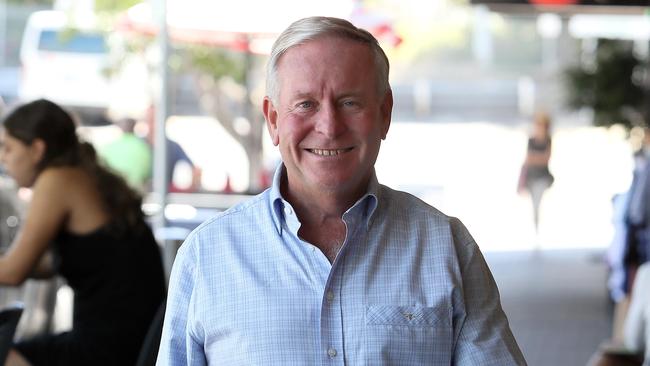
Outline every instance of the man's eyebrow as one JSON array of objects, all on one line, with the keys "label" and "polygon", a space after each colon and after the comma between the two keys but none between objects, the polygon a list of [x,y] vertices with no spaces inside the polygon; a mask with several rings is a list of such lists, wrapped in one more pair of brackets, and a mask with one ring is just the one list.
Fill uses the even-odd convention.
[{"label": "man's eyebrow", "polygon": [[[306,92],[298,91],[298,92],[291,94],[290,99],[292,101],[304,99],[309,99],[313,97],[313,94],[310,92]],[[354,91],[346,91],[336,95],[335,98],[337,100],[353,97],[360,97],[363,93],[356,91],[352,90]]]},{"label": "man's eyebrow", "polygon": [[357,91],[348,91],[350,92],[345,92],[338,95],[337,94],[337,99],[340,99],[352,97],[358,97],[362,95],[362,93]]},{"label": "man's eyebrow", "polygon": [[311,93],[307,92],[296,92],[291,95],[291,99],[293,100],[298,99],[308,98],[311,97]]}]

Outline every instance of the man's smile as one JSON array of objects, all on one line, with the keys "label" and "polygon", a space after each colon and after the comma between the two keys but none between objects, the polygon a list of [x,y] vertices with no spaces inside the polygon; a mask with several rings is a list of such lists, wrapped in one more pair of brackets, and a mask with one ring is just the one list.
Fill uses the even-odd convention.
[{"label": "man's smile", "polygon": [[316,155],[323,156],[337,156],[340,154],[351,151],[354,148],[350,147],[349,148],[339,149],[323,149],[311,148],[305,149],[308,151]]}]

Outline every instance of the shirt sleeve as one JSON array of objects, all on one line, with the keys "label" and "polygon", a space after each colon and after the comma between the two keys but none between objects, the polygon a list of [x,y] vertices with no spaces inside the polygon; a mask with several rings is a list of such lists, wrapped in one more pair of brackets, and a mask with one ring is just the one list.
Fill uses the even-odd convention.
[{"label": "shirt sleeve", "polygon": [[452,219],[452,232],[458,255],[462,280],[462,289],[459,293],[460,301],[464,307],[464,315],[455,325],[456,344],[453,357],[455,365],[493,365],[497,366],[518,365],[526,365],[526,362],[511,332],[506,316],[502,309],[498,290],[495,282],[484,258],[477,245],[463,224],[458,219]]},{"label": "shirt sleeve", "polygon": [[649,305],[648,300],[650,285],[650,264],[643,264],[639,269],[633,285],[632,295],[630,305],[625,319],[623,336],[625,346],[631,350],[636,351],[643,351],[645,347],[645,336],[648,319],[644,318],[644,313]]},{"label": "shirt sleeve", "polygon": [[192,245],[186,241],[179,250],[175,259],[170,277],[166,310],[160,346],[156,365],[161,366],[170,365],[206,365],[206,359],[201,342],[192,335],[190,326],[192,313],[193,296],[195,288],[194,271],[196,263],[192,254]]}]

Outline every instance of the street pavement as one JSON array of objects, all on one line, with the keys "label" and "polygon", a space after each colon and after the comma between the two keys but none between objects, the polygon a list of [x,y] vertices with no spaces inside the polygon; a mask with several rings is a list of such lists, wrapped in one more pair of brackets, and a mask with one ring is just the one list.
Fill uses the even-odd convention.
[{"label": "street pavement", "polygon": [[584,366],[602,342],[609,338],[611,333],[612,309],[605,286],[607,270],[602,258],[602,251],[586,249],[577,250],[552,250],[512,252],[488,252],[486,257],[500,290],[503,308],[510,321],[512,331],[530,366]]}]

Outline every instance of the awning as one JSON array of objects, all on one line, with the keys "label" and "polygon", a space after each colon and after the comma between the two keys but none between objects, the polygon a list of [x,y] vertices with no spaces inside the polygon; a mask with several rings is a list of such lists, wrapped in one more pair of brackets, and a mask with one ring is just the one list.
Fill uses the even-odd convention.
[{"label": "awning", "polygon": [[[395,31],[389,19],[379,14],[373,13],[362,7],[357,2],[350,0],[337,0],[325,2],[318,0],[236,0],[209,1],[201,0],[168,0],[167,11],[168,33],[171,40],[227,48],[239,51],[263,54],[268,54],[277,35],[295,20],[312,15],[332,16],[347,19],[357,26],[365,29],[372,33],[382,44],[394,47],[400,44],[402,39]],[[149,3],[143,2],[132,7],[119,18],[116,27],[118,31],[155,36],[157,32],[156,16]]]}]

